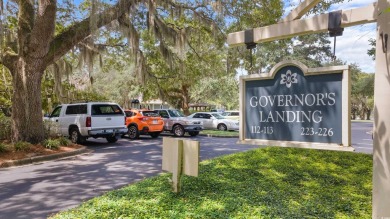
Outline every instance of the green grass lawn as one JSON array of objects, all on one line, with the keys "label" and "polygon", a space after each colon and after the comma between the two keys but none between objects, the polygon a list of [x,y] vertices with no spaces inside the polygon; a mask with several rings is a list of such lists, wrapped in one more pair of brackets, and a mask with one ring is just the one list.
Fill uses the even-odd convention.
[{"label": "green grass lawn", "polygon": [[239,132],[237,131],[227,131],[211,130],[204,130],[200,132],[200,134],[204,134],[208,135],[224,137],[224,136],[231,137],[237,137],[239,136]]},{"label": "green grass lawn", "polygon": [[167,218],[333,218],[371,218],[372,170],[372,155],[343,152],[274,147],[253,150],[248,152],[235,154],[201,162],[199,178],[184,176],[182,180],[182,192],[178,194],[172,193],[168,179],[170,175],[166,173],[156,177],[152,177],[118,190],[112,191],[88,201],[77,208],[54,215],[53,218]]}]

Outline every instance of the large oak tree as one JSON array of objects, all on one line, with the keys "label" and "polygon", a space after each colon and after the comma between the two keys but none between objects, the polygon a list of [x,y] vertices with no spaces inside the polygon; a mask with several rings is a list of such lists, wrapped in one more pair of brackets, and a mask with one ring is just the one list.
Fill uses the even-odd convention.
[{"label": "large oak tree", "polygon": [[[23,140],[34,143],[41,142],[44,138],[44,133],[42,117],[42,110],[41,87],[42,77],[45,69],[63,56],[77,44],[90,35],[92,30],[90,23],[90,17],[74,24],[65,31],[57,35],[54,34],[55,30],[57,7],[57,0],[40,0],[37,2],[30,0],[18,0],[17,45],[13,47],[9,45],[1,52],[0,59],[0,64],[4,65],[11,72],[14,91],[12,99],[12,127],[13,133],[12,140],[17,141]],[[130,7],[136,3],[136,1],[128,0],[120,0],[117,4],[96,15],[96,27],[98,28],[108,24],[129,11]]]},{"label": "large oak tree", "polygon": [[[17,29],[15,41],[4,41],[4,24],[0,22],[1,43],[0,64],[6,67],[12,75],[13,94],[12,99],[12,119],[13,141],[27,141],[33,143],[41,142],[44,138],[44,133],[42,117],[42,108],[41,85],[45,69],[49,66],[54,64],[78,45],[81,51],[89,50],[93,51],[97,50],[91,42],[91,35],[100,28],[116,21],[119,28],[128,40],[128,45],[133,55],[133,60],[136,64],[136,70],[141,75],[147,73],[145,58],[140,48],[139,32],[138,28],[149,29],[156,40],[156,45],[167,60],[171,60],[175,52],[171,45],[178,45],[178,56],[183,50],[186,39],[185,33],[165,22],[163,18],[173,14],[187,13],[192,12],[194,18],[213,26],[214,7],[210,7],[210,1],[179,2],[168,0],[118,0],[114,5],[111,1],[93,0],[85,2],[92,10],[88,13],[80,13],[76,16],[82,16],[86,14],[91,14],[87,18],[68,24],[59,24],[55,22],[59,12],[58,5],[66,1],[57,2],[57,0],[17,0],[16,5],[17,18],[14,25]],[[146,23],[139,22],[140,18],[147,21]],[[0,0],[1,7],[4,0]],[[99,4],[105,6],[97,8]],[[0,7],[0,14],[4,8]]]}]

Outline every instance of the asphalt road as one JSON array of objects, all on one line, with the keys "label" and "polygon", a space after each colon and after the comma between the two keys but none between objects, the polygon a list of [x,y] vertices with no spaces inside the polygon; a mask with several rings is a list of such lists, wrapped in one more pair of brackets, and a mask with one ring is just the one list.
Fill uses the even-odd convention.
[{"label": "asphalt road", "polygon": [[355,149],[355,152],[372,154],[373,152],[373,142],[372,137],[373,123],[371,122],[353,122],[351,123],[352,145]]},{"label": "asphalt road", "polygon": [[[152,139],[146,136],[139,140],[132,141],[123,138],[114,144],[107,144],[105,140],[97,140],[86,144],[93,152],[68,158],[25,166],[0,169],[0,219],[35,218],[46,218],[51,214],[77,206],[82,202],[107,191],[112,190],[157,174],[161,173],[161,153],[162,138]],[[199,136],[193,139],[200,141],[201,147],[201,161],[219,156],[254,149],[258,146],[236,144],[237,138],[211,138]],[[366,140],[372,137],[366,133],[372,130],[372,123],[352,123],[352,142],[358,152],[372,153],[372,141]]]}]

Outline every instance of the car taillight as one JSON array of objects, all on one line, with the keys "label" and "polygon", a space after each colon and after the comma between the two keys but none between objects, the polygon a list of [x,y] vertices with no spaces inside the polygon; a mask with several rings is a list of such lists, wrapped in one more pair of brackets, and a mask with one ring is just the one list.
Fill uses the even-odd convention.
[{"label": "car taillight", "polygon": [[91,117],[86,117],[86,127],[91,127]]}]

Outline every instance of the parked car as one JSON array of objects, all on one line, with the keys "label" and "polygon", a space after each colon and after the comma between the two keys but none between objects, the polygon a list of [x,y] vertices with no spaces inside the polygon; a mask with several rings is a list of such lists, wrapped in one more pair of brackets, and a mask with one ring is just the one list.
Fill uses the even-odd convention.
[{"label": "parked car", "polygon": [[190,136],[196,136],[200,133],[198,132],[204,129],[203,128],[202,122],[198,119],[193,119],[185,117],[179,110],[173,109],[161,109],[157,110],[154,110],[163,118],[164,122],[164,130],[170,132],[174,134],[174,136],[181,137],[182,137],[187,131]]},{"label": "parked car", "polygon": [[49,116],[44,118],[45,122],[49,127],[50,133],[63,136],[68,136],[73,143],[84,143],[86,139],[91,137],[95,138],[102,137],[106,138],[108,142],[112,143],[116,142],[121,135],[127,133],[127,128],[125,124],[125,114],[119,105],[115,103],[101,102],[85,102],[87,103],[65,104],[57,106]]},{"label": "parked car", "polygon": [[224,111],[224,109],[211,109],[210,112],[212,112],[223,113]]},{"label": "parked car", "polygon": [[164,121],[157,112],[151,110],[143,109],[137,110],[139,109],[132,109],[128,110],[125,110],[126,118],[126,125],[128,129],[128,135],[130,139],[135,139],[139,138],[139,135],[144,135],[148,134],[153,138],[157,138],[163,130],[164,126]]},{"label": "parked car", "polygon": [[239,120],[239,111],[235,110],[231,110],[233,111],[226,111],[222,113],[220,114],[227,119]]},{"label": "parked car", "polygon": [[198,112],[190,115],[187,117],[192,118],[200,119],[202,120],[204,129],[217,129],[222,131],[233,130],[239,130],[239,123],[237,120],[225,119],[220,113],[210,112]]}]

